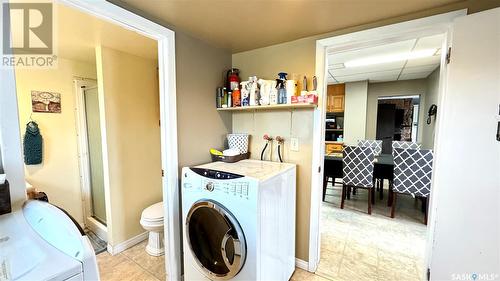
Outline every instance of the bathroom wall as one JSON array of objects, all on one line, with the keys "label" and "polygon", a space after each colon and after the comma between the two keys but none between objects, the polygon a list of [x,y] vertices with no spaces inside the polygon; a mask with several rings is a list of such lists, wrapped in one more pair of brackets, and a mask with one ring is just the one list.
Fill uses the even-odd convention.
[{"label": "bathroom wall", "polygon": [[365,139],[367,119],[367,103],[368,85],[368,81],[358,81],[360,82],[345,83],[345,100],[344,123],[344,143],[351,145],[357,145],[357,141],[360,140]]},{"label": "bathroom wall", "polygon": [[105,123],[106,131],[104,137],[106,142],[107,152],[108,165],[104,164],[105,174],[109,173],[109,181],[106,196],[106,213],[108,225],[108,242],[112,247],[144,232],[139,222],[143,209],[162,200],[160,145],[159,110],[159,95],[157,69],[157,62],[105,47],[96,47],[96,55],[99,93],[104,104],[104,119],[101,124]]},{"label": "bathroom wall", "polygon": [[[368,90],[367,112],[366,116],[367,120],[366,129],[366,139],[376,139],[376,129],[378,105],[378,98],[385,96],[397,96],[416,95],[420,95],[420,104],[425,104],[427,85],[427,79],[415,79],[413,80],[408,80],[377,83],[368,83]],[[419,121],[417,138],[417,142],[422,142],[422,130],[425,119],[424,117],[425,111],[421,105],[419,112]]]},{"label": "bathroom wall", "polygon": [[432,104],[438,105],[439,85],[439,80],[440,68],[436,68],[427,78],[427,91],[425,101],[422,105],[424,114],[423,118],[425,122],[422,125],[422,147],[426,149],[434,149],[434,141],[436,121],[436,116],[433,116],[431,124],[426,124],[428,110]]},{"label": "bathroom wall", "polygon": [[56,92],[61,94],[61,113],[33,113],[32,117],[39,125],[44,142],[43,151],[43,163],[39,165],[33,165],[25,166],[25,175],[28,182],[48,195],[50,202],[68,211],[79,223],[83,226],[83,213],[81,189],[80,185],[78,153],[75,116],[75,96],[73,80],[75,76],[96,79],[96,72],[95,65],[68,59],[58,58],[58,67],[54,69],[43,69],[39,70],[29,69],[16,69],[16,82],[21,133],[24,135],[26,124],[30,120],[31,110],[31,90]]}]

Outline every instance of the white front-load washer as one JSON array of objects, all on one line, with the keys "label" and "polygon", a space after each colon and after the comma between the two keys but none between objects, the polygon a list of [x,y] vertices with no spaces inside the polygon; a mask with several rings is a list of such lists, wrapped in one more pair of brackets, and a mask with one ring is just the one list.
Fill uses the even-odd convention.
[{"label": "white front-load washer", "polygon": [[289,280],[295,268],[295,208],[296,186],[296,166],[292,164],[252,160],[243,160],[236,163],[215,162],[191,168],[185,167],[182,171],[182,206],[183,228],[184,280]]}]

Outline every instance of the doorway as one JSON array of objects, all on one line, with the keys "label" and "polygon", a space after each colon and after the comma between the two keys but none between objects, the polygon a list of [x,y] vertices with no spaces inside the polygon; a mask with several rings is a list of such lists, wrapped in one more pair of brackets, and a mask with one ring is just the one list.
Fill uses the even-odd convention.
[{"label": "doorway", "polygon": [[378,100],[377,114],[376,135],[376,140],[382,140],[382,153],[387,154],[391,153],[391,145],[392,141],[417,142],[420,95],[415,95],[413,96],[404,96],[406,97],[397,96],[379,97]]},{"label": "doorway", "polygon": [[80,174],[82,193],[84,219],[85,229],[92,241],[94,246],[105,251],[107,244],[107,226],[105,188],[104,181],[102,132],[101,127],[101,115],[97,82],[92,79],[74,79],[76,99],[76,106],[78,138]]},{"label": "doorway", "polygon": [[[357,95],[365,101],[363,107],[367,109],[357,113],[365,115],[355,124],[360,124],[358,128],[365,128],[363,137],[367,140],[376,140],[378,97],[381,89],[385,87],[387,82],[401,79],[410,79],[421,72],[403,71],[407,64],[395,69],[389,69],[380,73],[383,77],[365,78],[365,76],[373,72],[374,65],[370,65],[373,60],[363,62],[357,61],[349,66],[364,64],[368,66],[369,70],[355,75],[347,73],[342,77],[332,77],[328,67],[333,65],[328,61],[328,57],[333,54],[339,54],[371,47],[378,47],[381,51],[386,53],[391,51],[384,45],[400,42],[410,43],[407,40],[441,34],[442,38],[439,48],[447,51],[448,34],[454,18],[466,15],[464,10],[441,15],[373,29],[330,38],[317,41],[316,58],[316,73],[322,83],[319,108],[315,114],[315,120],[313,146],[313,171],[309,255],[308,271],[317,272],[318,266],[322,264],[319,259],[328,253],[320,248],[328,243],[322,234],[322,230],[328,226],[321,223],[322,217],[332,217],[332,214],[324,214],[322,206],[324,176],[322,172],[327,170],[324,146],[325,133],[326,91],[327,85],[331,84],[346,83],[341,79],[355,79],[347,82],[359,82],[360,87],[370,87],[370,80],[379,80],[371,82],[379,83],[379,93],[367,96]],[[429,259],[433,223],[431,214],[431,226],[423,231],[424,238],[420,248],[421,254],[421,265],[414,272],[417,278],[424,278]],[[434,53],[429,52],[431,56],[439,55],[437,76],[441,80],[446,72],[445,61],[445,54],[434,49]],[[414,124],[413,117],[417,120],[422,118],[423,114],[413,115],[409,136],[413,139],[418,139],[422,131],[418,127],[422,122]],[[344,141],[350,138],[352,143],[360,137],[352,138],[346,124],[351,120],[347,120],[348,114],[344,114]],[[352,256],[355,263],[360,260],[360,255],[370,260],[370,256],[351,249]],[[347,247],[345,243],[341,251],[344,256],[340,258],[340,264],[349,259],[345,259]],[[412,109],[421,112],[424,108],[419,104],[425,101],[420,98],[418,107]],[[348,70],[345,64],[334,64],[339,69]],[[340,217],[352,219],[354,218],[345,213]],[[388,59],[386,54],[375,59]],[[385,96],[392,96],[391,92],[385,91]],[[410,52],[417,46],[416,43],[410,47]],[[368,242],[373,241],[367,238],[359,241]],[[394,78],[390,79],[384,77],[392,74]],[[357,233],[363,236],[363,231],[358,229]],[[438,92],[440,96],[443,90],[440,86]],[[389,217],[387,210],[384,210],[385,217]],[[434,207],[431,201],[430,207],[431,213]],[[360,271],[354,272],[350,271],[355,275],[360,274]],[[341,244],[332,243],[333,248]],[[355,219],[358,226],[362,221]],[[356,60],[359,52],[351,60]],[[366,201],[363,208],[366,213]],[[380,270],[375,268],[375,272],[383,272]],[[370,237],[377,237],[375,232]],[[374,257],[380,259],[380,254]],[[395,61],[385,60],[389,63]],[[379,259],[377,264],[382,264]],[[353,233],[350,229],[347,233]],[[372,221],[368,224],[373,226]],[[341,270],[335,272],[337,275]],[[367,214],[363,214],[365,219]],[[377,278],[381,278],[380,273]],[[350,107],[346,105],[346,109]]]}]

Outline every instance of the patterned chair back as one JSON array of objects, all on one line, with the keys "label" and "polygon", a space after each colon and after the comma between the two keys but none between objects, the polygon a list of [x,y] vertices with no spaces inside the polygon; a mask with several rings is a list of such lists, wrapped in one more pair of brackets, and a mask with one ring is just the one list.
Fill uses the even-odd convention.
[{"label": "patterned chair back", "polygon": [[372,147],[366,147],[346,146],[343,151],[343,183],[348,186],[365,187],[373,187],[374,153]]},{"label": "patterned chair back", "polygon": [[433,161],[433,154],[432,150],[403,149],[399,148],[395,148],[393,151],[394,159],[394,174],[393,189],[395,192],[408,194],[421,197],[428,197],[430,193]]},{"label": "patterned chair back", "polygon": [[392,145],[393,157],[394,155],[394,150],[395,148],[410,149],[421,149],[421,144],[415,142],[399,141],[392,141]]},{"label": "patterned chair back", "polygon": [[381,154],[382,150],[382,141],[380,140],[358,140],[358,146],[363,147],[371,147],[374,151],[374,155],[377,156]]}]

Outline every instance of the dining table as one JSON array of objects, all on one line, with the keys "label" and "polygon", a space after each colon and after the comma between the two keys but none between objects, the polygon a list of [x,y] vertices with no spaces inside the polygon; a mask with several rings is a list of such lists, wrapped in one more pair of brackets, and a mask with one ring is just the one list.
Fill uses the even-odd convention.
[{"label": "dining table", "polygon": [[[381,154],[374,157],[374,173],[373,177],[377,180],[377,186],[376,187],[379,192],[380,199],[383,199],[383,188],[382,183],[384,179],[388,179],[390,185],[393,180],[394,163],[392,154]],[[342,153],[330,153],[325,155],[324,162],[324,177],[323,196],[323,200],[325,200],[326,189],[328,178],[333,178],[333,184],[335,184],[335,178],[343,178],[343,157]],[[348,198],[350,198],[350,194],[348,194]],[[391,200],[388,200],[389,205]],[[374,197],[371,198],[374,200]]]}]

